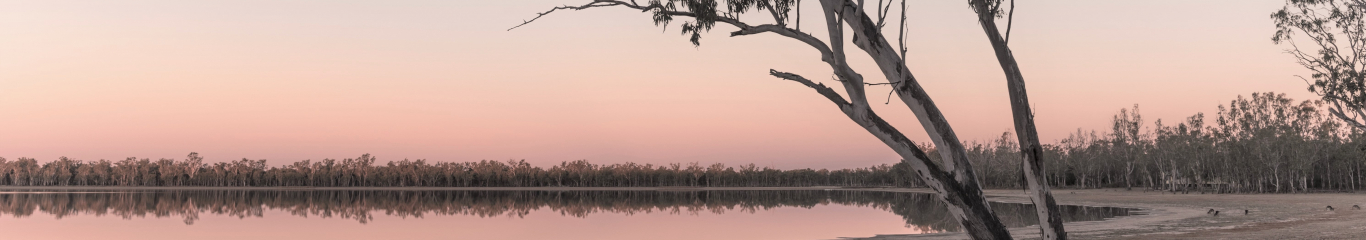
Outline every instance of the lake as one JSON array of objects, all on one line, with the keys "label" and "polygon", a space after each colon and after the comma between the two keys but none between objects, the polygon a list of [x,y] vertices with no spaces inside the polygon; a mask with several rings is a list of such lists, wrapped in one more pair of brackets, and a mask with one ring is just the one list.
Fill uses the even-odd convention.
[{"label": "lake", "polygon": [[[479,190],[408,190],[216,189],[206,190],[140,189],[116,190],[88,189],[80,190],[0,190],[0,231],[6,239],[453,239],[823,239],[871,237],[888,234],[911,234],[959,231],[959,226],[950,218],[946,209],[931,194],[857,190],[567,190],[563,191]],[[1141,213],[1136,209],[1101,207],[1061,206],[1065,221],[1093,221]],[[1037,222],[1031,204],[993,203],[993,209],[1008,227],[1030,226]]]}]

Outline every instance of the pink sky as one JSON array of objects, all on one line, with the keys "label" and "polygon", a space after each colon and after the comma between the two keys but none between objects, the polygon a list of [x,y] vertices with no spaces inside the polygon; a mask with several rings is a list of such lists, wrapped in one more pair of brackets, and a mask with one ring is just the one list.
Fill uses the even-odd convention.
[{"label": "pink sky", "polygon": [[[195,150],[212,162],[252,157],[278,164],[306,159],[346,158],[372,152],[382,160],[417,159],[460,161],[523,159],[540,166],[584,158],[597,163],[640,162],[753,163],[781,168],[845,168],[897,162],[897,156],[808,88],[766,75],[770,67],[824,80],[830,71],[807,46],[773,35],[726,37],[733,28],[720,26],[694,47],[672,27],[664,31],[651,24],[648,14],[622,9],[559,12],[512,32],[504,30],[552,6],[588,2],[582,0],[456,1],[175,1],[131,1],[0,0],[0,158],[33,157],[45,162],[64,155],[78,159],[179,158]],[[1117,109],[1141,104],[1145,119],[1177,120],[1198,112],[1213,114],[1217,105],[1250,92],[1278,91],[1300,100],[1313,97],[1295,75],[1307,73],[1269,39],[1274,30],[1268,15],[1284,3],[1279,0],[1186,1],[1182,0],[1118,1],[1067,0],[1018,2],[1011,44],[1026,76],[1042,139],[1050,143],[1079,128],[1104,130]],[[1003,75],[965,1],[912,1],[910,66],[963,139],[990,139],[1012,128]],[[895,103],[874,108],[918,142],[927,139],[906,106]],[[864,76],[879,76],[866,57],[860,55],[853,61]],[[819,30],[820,14],[805,14],[803,30]],[[869,89],[880,103],[885,87]]]}]

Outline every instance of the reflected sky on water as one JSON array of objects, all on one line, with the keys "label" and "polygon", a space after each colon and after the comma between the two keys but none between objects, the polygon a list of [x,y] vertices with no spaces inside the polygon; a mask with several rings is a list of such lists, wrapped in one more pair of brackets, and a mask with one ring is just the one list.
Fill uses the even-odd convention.
[{"label": "reflected sky on water", "polygon": [[[483,239],[828,239],[844,237],[870,237],[881,234],[907,234],[958,231],[958,226],[931,194],[874,191],[774,190],[650,191],[530,191],[236,190],[10,191],[0,193],[0,231],[17,239],[243,239]],[[1137,213],[1131,209],[1095,207],[1063,206],[1066,221],[1091,221]],[[1009,227],[1027,226],[1036,223],[1030,204],[993,203],[993,209]]]}]

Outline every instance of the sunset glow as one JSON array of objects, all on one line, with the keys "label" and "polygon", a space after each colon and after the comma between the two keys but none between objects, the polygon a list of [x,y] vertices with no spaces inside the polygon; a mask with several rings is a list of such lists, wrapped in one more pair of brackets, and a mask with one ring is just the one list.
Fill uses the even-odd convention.
[{"label": "sunset glow", "polygon": [[[0,158],[32,157],[45,162],[64,156],[78,159],[181,158],[193,150],[213,163],[243,158],[268,159],[275,165],[304,159],[353,158],[369,152],[382,160],[464,161],[522,159],[540,166],[585,158],[596,163],[749,163],[780,168],[845,168],[897,162],[899,157],[809,89],[767,75],[769,69],[791,71],[829,82],[829,68],[801,43],[773,36],[726,37],[731,28],[721,25],[694,47],[673,28],[662,30],[650,23],[648,14],[618,9],[597,9],[552,15],[513,31],[506,30],[548,8],[576,1],[73,1],[0,1]],[[1010,43],[1028,81],[1042,141],[1053,142],[1080,128],[1106,131],[1113,113],[1139,103],[1147,120],[1175,120],[1200,112],[1213,113],[1217,105],[1250,92],[1278,91],[1300,100],[1313,98],[1297,75],[1308,74],[1269,40],[1274,27],[1268,14],[1281,7],[1284,1],[1071,1],[1032,2],[1017,13]],[[989,140],[1012,128],[1003,75],[967,5],[956,1],[913,1],[910,66],[964,140]],[[874,108],[917,142],[928,140],[911,113],[898,101]],[[871,102],[884,103],[887,87],[870,87]],[[820,18],[813,9],[802,21],[817,30]],[[872,66],[864,56],[852,60],[856,66]],[[866,75],[876,75],[876,69],[859,69]]]}]

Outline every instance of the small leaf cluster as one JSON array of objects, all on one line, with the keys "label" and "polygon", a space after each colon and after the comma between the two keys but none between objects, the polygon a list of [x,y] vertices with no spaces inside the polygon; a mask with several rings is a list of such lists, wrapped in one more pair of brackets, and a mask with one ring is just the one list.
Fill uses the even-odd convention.
[{"label": "small leaf cluster", "polygon": [[700,45],[701,34],[710,30],[719,22],[739,21],[740,15],[750,11],[769,11],[779,25],[785,25],[791,11],[796,4],[796,0],[725,0],[724,4],[716,0],[651,0],[648,5],[651,10],[653,22],[657,25],[665,27],[677,16],[693,17],[693,20],[684,22],[681,26],[681,34],[689,36],[690,42],[696,46]]}]

